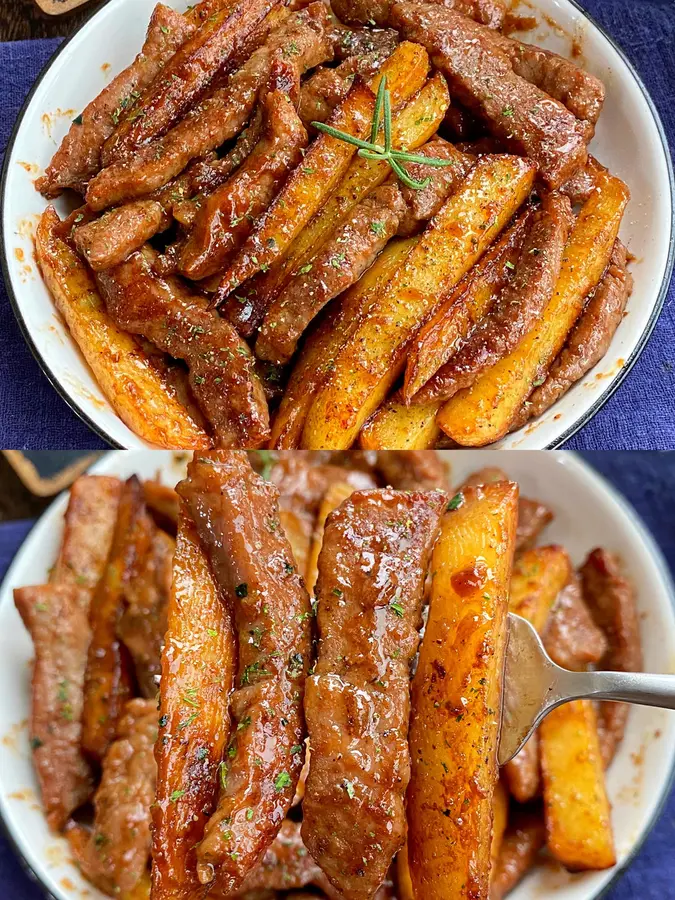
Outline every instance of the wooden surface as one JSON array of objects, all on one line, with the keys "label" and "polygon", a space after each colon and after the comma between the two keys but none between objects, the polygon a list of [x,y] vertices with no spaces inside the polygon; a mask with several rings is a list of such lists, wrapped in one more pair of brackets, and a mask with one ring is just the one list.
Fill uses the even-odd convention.
[{"label": "wooden surface", "polygon": [[58,16],[49,16],[43,13],[32,0],[0,0],[0,41],[21,40],[60,36],[65,37],[70,36],[94,11],[102,6],[105,0],[92,0],[74,11]]}]

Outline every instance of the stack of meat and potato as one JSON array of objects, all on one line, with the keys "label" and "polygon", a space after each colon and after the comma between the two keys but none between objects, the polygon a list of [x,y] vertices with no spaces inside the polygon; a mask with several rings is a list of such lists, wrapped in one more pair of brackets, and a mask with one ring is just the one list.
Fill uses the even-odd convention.
[{"label": "stack of meat and potato", "polygon": [[[587,153],[605,97],[603,83],[565,58],[512,38],[503,0],[333,0],[332,8],[321,0],[203,0],[183,16],[160,4],[153,13],[142,53],[77,118],[37,186],[47,198],[75,190],[84,202],[65,221],[49,206],[37,230],[37,254],[46,285],[105,394],[124,423],[149,443],[172,448],[230,447],[414,449],[491,444],[545,411],[603,357],[622,317],[632,284],[618,230],[629,196],[627,186]],[[385,79],[390,98],[392,147],[442,163],[443,168],[408,161],[403,180],[382,156],[366,156],[351,142],[319,130],[322,122],[353,138],[384,140],[374,123],[377,90]]]},{"label": "stack of meat and potato", "polygon": [[[90,476],[80,478],[71,491],[62,547],[47,585],[16,589],[14,599],[35,645],[31,734],[34,761],[49,827],[67,834],[82,874],[106,894],[126,900],[346,898],[350,900],[499,900],[534,866],[542,847],[570,871],[612,867],[615,857],[604,774],[623,735],[627,708],[618,704],[569,703],[550,715],[518,756],[499,773],[496,760],[508,609],[533,622],[555,660],[568,668],[640,669],[640,646],[633,593],[612,554],[598,548],[576,573],[563,547],[534,545],[553,514],[539,502],[519,497],[518,486],[497,469],[478,472],[453,494],[437,456],[426,452],[284,455],[277,460],[215,449],[196,454],[176,492],[153,482]],[[421,644],[422,612],[429,605]]]}]

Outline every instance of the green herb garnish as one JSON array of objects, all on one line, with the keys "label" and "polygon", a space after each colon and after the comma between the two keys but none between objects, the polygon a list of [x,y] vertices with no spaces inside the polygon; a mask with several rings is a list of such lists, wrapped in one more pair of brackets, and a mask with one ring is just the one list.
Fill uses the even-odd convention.
[{"label": "green herb garnish", "polygon": [[[371,128],[370,141],[366,141],[321,122],[311,122],[315,128],[331,137],[349,143],[358,148],[358,155],[363,158],[387,162],[400,181],[407,187],[418,190],[425,189],[430,183],[432,178],[428,177],[420,181],[411,177],[403,165],[404,162],[415,163],[435,168],[440,168],[455,164],[453,160],[428,157],[393,148],[392,143],[392,121],[390,93],[386,86],[386,76],[381,79],[378,89]],[[377,140],[382,116],[383,121],[384,145],[378,144]]]}]

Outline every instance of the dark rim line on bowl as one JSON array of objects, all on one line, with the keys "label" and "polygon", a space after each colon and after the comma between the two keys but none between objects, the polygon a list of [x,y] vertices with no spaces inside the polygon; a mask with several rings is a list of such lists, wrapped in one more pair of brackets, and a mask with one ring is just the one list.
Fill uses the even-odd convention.
[{"label": "dark rim line on bowl", "polygon": [[[654,120],[664,154],[668,176],[671,213],[670,222],[669,247],[664,274],[655,305],[635,347],[622,367],[608,383],[596,401],[558,438],[542,449],[557,449],[578,432],[599,412],[621,385],[641,355],[655,327],[663,308],[675,265],[675,176],[668,143],[659,113],[639,74],[622,49],[597,21],[575,0],[567,0],[579,13],[598,30],[620,57],[638,86]],[[105,432],[64,388],[34,342],[21,312],[11,281],[8,261],[9,257],[4,229],[0,226],[0,261],[7,291],[14,314],[24,338],[36,361],[52,386],[74,413],[100,438],[113,448],[127,449]],[[74,34],[63,42],[43,67],[21,107],[7,144],[0,182],[0,209],[4,208],[10,161],[21,125],[35,93],[52,66],[64,50],[95,17],[111,9],[112,4],[92,13]]]},{"label": "dark rim line on bowl", "polygon": [[[597,478],[611,497],[641,534],[642,542],[656,565],[670,597],[671,605],[675,610],[675,582],[660,547],[635,508],[613,484],[574,451],[568,451],[585,476],[589,473]],[[675,783],[675,759],[672,764],[667,782],[662,791],[660,799],[642,834],[626,857],[616,865],[612,876],[606,885],[590,900],[602,900],[617,883],[643,847],[664,809]],[[0,831],[12,848],[22,868],[29,878],[39,886],[49,900],[59,900],[45,884],[40,876],[28,861],[13,835],[0,809]],[[0,594],[2,593],[17,557],[44,517],[49,514],[69,489],[59,494],[39,517],[26,535],[10,564],[0,585]],[[95,474],[103,465],[104,457],[92,465],[87,471]]]}]

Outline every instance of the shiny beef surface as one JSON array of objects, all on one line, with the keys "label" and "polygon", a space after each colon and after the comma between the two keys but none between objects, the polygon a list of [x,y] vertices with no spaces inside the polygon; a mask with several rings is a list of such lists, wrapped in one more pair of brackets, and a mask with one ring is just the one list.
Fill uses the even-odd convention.
[{"label": "shiny beef surface", "polygon": [[318,660],[306,687],[306,712],[312,752],[303,808],[303,840],[332,883],[349,900],[370,899],[384,879],[392,859],[404,842],[406,829],[404,799],[410,771],[408,742],[410,664],[418,646],[426,569],[447,495],[439,491],[402,493],[386,490],[357,492],[328,518],[319,564],[317,624],[319,633]]},{"label": "shiny beef surface", "polygon": [[199,879],[206,885],[216,879],[223,890],[237,890],[275,838],[290,807],[303,763],[305,728],[303,708],[304,679],[310,663],[310,600],[295,567],[290,546],[280,526],[277,488],[255,474],[244,452],[213,451],[208,454],[196,454],[178,491],[194,521],[214,575],[232,610],[239,655],[236,685],[230,697],[230,710],[236,726],[226,754],[217,809],[205,828],[204,838],[197,849]]}]

